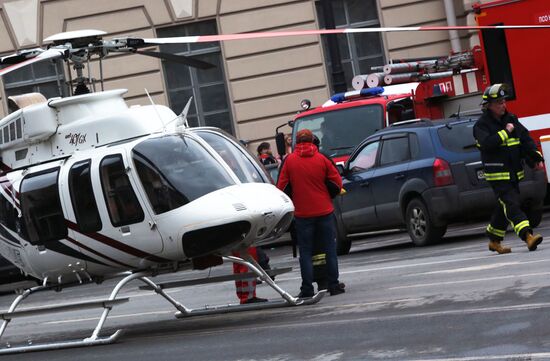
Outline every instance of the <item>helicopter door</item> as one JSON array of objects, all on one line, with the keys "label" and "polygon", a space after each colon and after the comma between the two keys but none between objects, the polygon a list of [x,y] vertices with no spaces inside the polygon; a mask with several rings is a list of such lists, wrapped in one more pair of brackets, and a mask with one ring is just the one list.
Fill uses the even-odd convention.
[{"label": "helicopter door", "polygon": [[150,255],[161,253],[163,249],[163,244],[161,236],[142,199],[137,196],[135,183],[133,177],[129,177],[130,168],[124,161],[122,154],[112,154],[104,157],[100,162],[99,175],[103,196],[108,215],[102,214],[103,226],[102,233],[116,241],[113,245],[120,245],[119,250],[135,257],[146,258]]}]

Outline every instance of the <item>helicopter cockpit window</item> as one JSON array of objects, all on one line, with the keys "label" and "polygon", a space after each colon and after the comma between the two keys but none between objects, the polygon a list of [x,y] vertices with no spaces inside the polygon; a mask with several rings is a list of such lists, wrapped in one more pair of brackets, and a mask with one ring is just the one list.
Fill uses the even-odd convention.
[{"label": "helicopter cockpit window", "polygon": [[144,221],[144,213],[129,180],[121,155],[111,155],[104,157],[100,164],[100,174],[103,191],[109,215],[113,226],[118,227]]},{"label": "helicopter cockpit window", "polygon": [[133,157],[139,177],[156,214],[163,213],[181,206],[211,192],[235,184],[230,176],[211,155],[196,141],[182,135],[180,136],[168,136],[146,140],[133,147]]},{"label": "helicopter cockpit window", "polygon": [[219,134],[204,131],[196,132],[197,136],[198,135],[206,141],[223,159],[237,176],[242,183],[261,183],[265,181],[259,173],[259,164],[255,167],[251,160],[235,145]]},{"label": "helicopter cockpit window", "polygon": [[67,237],[68,231],[59,196],[58,179],[59,167],[27,176],[22,180],[21,187],[21,210],[27,234],[25,236],[30,243],[39,245],[52,241],[56,241]]},{"label": "helicopter cockpit window", "polygon": [[93,191],[90,173],[91,161],[87,160],[73,165],[69,173],[69,189],[73,208],[78,226],[81,232],[98,232],[102,227],[101,220]]}]

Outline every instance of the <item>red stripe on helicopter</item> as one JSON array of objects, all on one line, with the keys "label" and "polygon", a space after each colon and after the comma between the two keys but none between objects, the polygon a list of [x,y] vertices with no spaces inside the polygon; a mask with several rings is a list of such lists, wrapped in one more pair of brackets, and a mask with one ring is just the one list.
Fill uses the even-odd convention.
[{"label": "red stripe on helicopter", "polygon": [[150,254],[139,249],[135,248],[111,238],[96,232],[91,233],[87,233],[80,231],[78,225],[69,220],[65,220],[68,227],[71,229],[97,241],[131,255],[144,259],[159,263],[171,262],[170,260]]},{"label": "red stripe on helicopter", "polygon": [[87,251],[96,255],[119,265],[130,269],[134,267],[129,265],[128,265],[119,261],[109,257],[85,245],[70,237],[66,237],[67,240],[79,247]]}]

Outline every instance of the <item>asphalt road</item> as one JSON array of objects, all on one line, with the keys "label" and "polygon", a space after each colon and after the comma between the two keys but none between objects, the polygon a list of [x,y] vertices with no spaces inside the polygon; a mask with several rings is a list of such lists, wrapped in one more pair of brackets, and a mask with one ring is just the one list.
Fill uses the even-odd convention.
[{"label": "asphalt road", "polygon": [[[504,243],[512,247],[512,254],[498,255],[489,252],[483,234],[484,224],[471,224],[450,229],[444,243],[419,249],[406,242],[409,236],[398,232],[359,239],[353,245],[351,254],[340,258],[341,279],[347,285],[345,294],[325,298],[315,305],[179,319],[173,317],[174,309],[163,299],[151,292],[138,290],[139,283],[130,284],[121,295],[131,296],[131,301],[114,308],[102,334],[108,334],[119,328],[127,330],[121,340],[111,345],[2,356],[2,360],[155,360],[267,360],[271,361],[300,360],[332,361],[347,360],[550,360],[550,214],[546,213],[539,230],[548,240],[532,253],[510,232]],[[65,339],[83,338],[90,335],[100,315],[99,309],[17,319],[10,324],[1,345],[25,342],[37,343],[61,337]],[[233,283],[227,282],[173,289],[168,293],[189,307],[236,302]],[[102,284],[69,289],[63,292],[31,296],[24,305],[32,306],[77,300],[106,298],[114,283],[110,281]],[[280,267],[293,266],[294,270],[277,278],[277,283],[293,294],[297,294],[300,283],[298,261],[291,257],[290,247],[284,246],[269,250],[272,266]],[[277,294],[265,285],[259,285],[257,296],[275,298]],[[12,297],[1,296],[0,309],[7,309]],[[212,269],[211,274],[229,272],[229,265]],[[180,275],[185,278],[193,278],[207,273],[191,272]]]}]

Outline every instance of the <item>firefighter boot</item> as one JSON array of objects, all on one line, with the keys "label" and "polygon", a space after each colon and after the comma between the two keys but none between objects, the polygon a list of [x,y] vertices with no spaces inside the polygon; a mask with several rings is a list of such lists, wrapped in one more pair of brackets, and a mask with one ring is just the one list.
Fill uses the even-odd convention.
[{"label": "firefighter boot", "polygon": [[502,246],[500,241],[491,240],[489,243],[488,247],[490,251],[496,252],[499,254],[504,254],[511,253],[511,248]]},{"label": "firefighter boot", "polygon": [[536,250],[538,245],[542,242],[543,238],[540,234],[537,234],[533,235],[533,234],[529,232],[526,237],[525,241],[529,250],[530,251],[534,251]]}]

